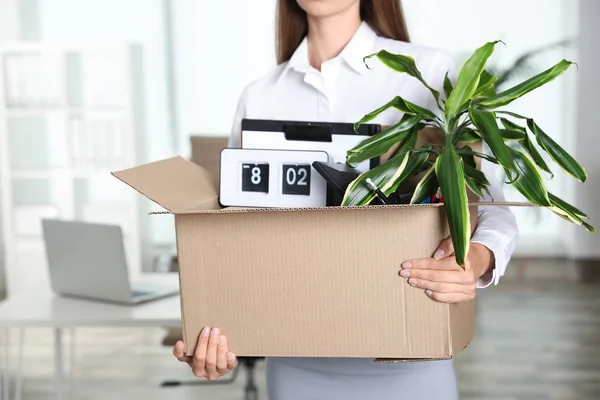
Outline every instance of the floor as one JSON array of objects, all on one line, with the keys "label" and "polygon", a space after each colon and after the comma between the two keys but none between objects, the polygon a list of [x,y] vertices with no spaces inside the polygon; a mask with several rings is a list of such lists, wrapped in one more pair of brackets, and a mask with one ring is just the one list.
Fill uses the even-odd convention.
[{"label": "floor", "polygon": [[[507,278],[500,286],[480,291],[477,318],[478,330],[474,341],[456,360],[462,399],[527,400],[585,400],[600,399],[600,284],[585,285],[558,279],[525,281]],[[81,329],[76,332],[76,359],[72,399],[83,400],[122,399],[142,400],[165,399],[206,399],[217,400],[242,399],[242,389],[245,378],[241,372],[233,385],[187,386],[159,388],[160,381],[168,379],[193,379],[187,367],[176,362],[170,354],[171,349],[158,346],[165,332],[160,329]],[[44,400],[53,398],[53,371],[52,332],[44,329],[26,331],[24,399]],[[266,399],[265,390],[264,364],[259,364],[257,373],[261,399]],[[17,332],[13,332],[12,344],[16,339]]]}]

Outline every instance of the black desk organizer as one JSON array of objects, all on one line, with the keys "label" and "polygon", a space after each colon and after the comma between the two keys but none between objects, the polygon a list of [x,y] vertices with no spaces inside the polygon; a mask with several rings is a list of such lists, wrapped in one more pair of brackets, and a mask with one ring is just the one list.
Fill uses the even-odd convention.
[{"label": "black desk organizer", "polygon": [[[327,206],[337,206],[341,205],[345,192],[350,183],[358,177],[360,173],[348,165],[340,163],[326,163],[317,161],[312,164],[313,168],[325,179],[328,185],[327,202]],[[391,204],[410,204],[413,193],[400,193],[397,191],[387,196]],[[373,205],[383,205],[377,196],[370,204]]]}]

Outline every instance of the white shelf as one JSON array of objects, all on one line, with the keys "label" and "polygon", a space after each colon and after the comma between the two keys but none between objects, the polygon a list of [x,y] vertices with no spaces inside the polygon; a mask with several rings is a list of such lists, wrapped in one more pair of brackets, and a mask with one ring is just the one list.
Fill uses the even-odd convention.
[{"label": "white shelf", "polygon": [[129,110],[118,107],[110,108],[104,108],[92,107],[88,108],[82,107],[43,108],[35,107],[28,108],[22,107],[17,108],[13,107],[7,107],[4,111],[8,118],[35,118],[46,117],[54,115],[78,115],[104,117],[112,117],[114,118],[125,117],[131,112]]},{"label": "white shelf", "polygon": [[[109,171],[77,170],[65,169],[45,169],[40,170],[13,170],[10,174],[12,179],[51,179],[67,177],[77,179],[84,179],[105,178],[111,176],[111,172]],[[124,169],[124,167],[116,167],[112,170]]]},{"label": "white shelf", "polygon": [[[54,43],[43,43],[18,43],[0,47],[0,195],[2,232],[9,262],[15,259],[15,243],[41,243],[40,220],[50,214],[63,219],[91,220],[121,225],[126,236],[128,253],[134,266],[142,265],[148,244],[146,243],[147,205],[137,196],[123,194],[109,172],[138,164],[143,160],[140,136],[143,123],[142,105],[145,100],[139,77],[143,75],[140,47],[124,43],[100,43],[96,44]],[[31,107],[24,104],[25,100],[30,100]]]}]

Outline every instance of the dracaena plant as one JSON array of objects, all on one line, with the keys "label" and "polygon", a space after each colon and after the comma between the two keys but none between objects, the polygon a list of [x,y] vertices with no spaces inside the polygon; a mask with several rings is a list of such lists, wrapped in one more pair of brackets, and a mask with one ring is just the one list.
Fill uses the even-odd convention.
[{"label": "dracaena plant", "polygon": [[[424,79],[412,57],[381,51],[365,57],[365,62],[371,58],[377,58],[386,66],[397,72],[407,74],[419,80],[435,99],[437,110],[427,109],[397,96],[356,123],[355,128],[373,119],[386,110],[394,108],[402,112],[403,116],[396,124],[365,140],[347,152],[347,164],[355,166],[366,160],[386,154],[395,147],[394,155],[384,163],[362,174],[348,186],[342,203],[343,207],[369,205],[376,195],[365,182],[369,178],[388,196],[410,177],[425,171],[412,196],[411,203],[417,204],[441,191],[458,264],[463,266],[467,255],[471,230],[466,187],[482,198],[490,184],[484,173],[476,167],[475,158],[483,158],[502,167],[508,178],[506,183],[511,185],[531,203],[548,208],[559,216],[592,232],[594,228],[586,222],[587,215],[548,191],[544,183],[541,171],[552,175],[551,169],[540,153],[546,152],[551,160],[572,177],[581,182],[588,179],[584,168],[529,117],[521,116],[504,108],[512,102],[562,75],[573,63],[563,60],[547,70],[513,87],[498,93],[495,88],[497,77],[486,71],[486,64],[499,41],[487,43],[475,51],[460,69],[454,87],[446,72],[442,93],[430,86]],[[444,145],[426,143],[417,147],[418,132],[428,126],[439,128],[444,134]],[[473,151],[469,144],[483,141],[491,151],[491,155]],[[509,141],[517,143],[519,147],[508,146]]]}]

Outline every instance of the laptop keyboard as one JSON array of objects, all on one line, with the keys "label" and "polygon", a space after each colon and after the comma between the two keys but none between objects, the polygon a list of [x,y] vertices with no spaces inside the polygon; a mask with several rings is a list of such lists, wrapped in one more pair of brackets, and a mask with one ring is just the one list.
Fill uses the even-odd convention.
[{"label": "laptop keyboard", "polygon": [[133,297],[139,297],[144,296],[150,294],[150,292],[146,291],[136,290],[132,290],[132,293]]}]

